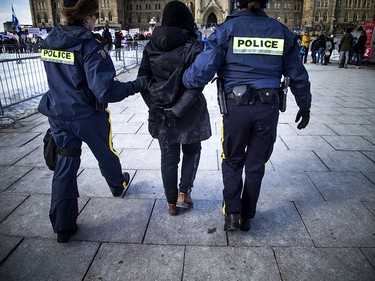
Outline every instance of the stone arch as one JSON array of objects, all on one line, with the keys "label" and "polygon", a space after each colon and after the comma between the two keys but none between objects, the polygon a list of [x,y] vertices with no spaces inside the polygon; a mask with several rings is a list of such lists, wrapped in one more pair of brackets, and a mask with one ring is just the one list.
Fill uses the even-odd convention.
[{"label": "stone arch", "polygon": [[[203,22],[204,24],[208,24],[208,20],[213,21],[212,20],[216,18],[216,23],[214,24],[221,24],[224,20],[223,16],[219,9],[215,7],[209,7],[205,12],[203,18]],[[212,24],[214,22],[211,22],[211,23]]]}]

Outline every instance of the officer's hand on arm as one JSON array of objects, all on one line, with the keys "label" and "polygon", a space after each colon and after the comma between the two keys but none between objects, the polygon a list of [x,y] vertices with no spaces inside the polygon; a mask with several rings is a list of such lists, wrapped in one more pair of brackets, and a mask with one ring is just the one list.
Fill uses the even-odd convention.
[{"label": "officer's hand on arm", "polygon": [[303,129],[308,125],[310,117],[310,110],[302,110],[300,109],[297,114],[296,117],[295,122],[299,122],[300,119],[303,118],[297,126],[297,127],[299,130]]},{"label": "officer's hand on arm", "polygon": [[141,77],[137,77],[135,81],[130,82],[132,85],[135,91],[135,93],[140,92],[146,91],[148,88],[148,83],[149,81],[147,76],[139,76]]},{"label": "officer's hand on arm", "polygon": [[164,108],[164,112],[167,123],[167,127],[168,127],[172,128],[176,126],[176,122],[178,118],[172,111],[170,108],[166,108],[165,110]]}]

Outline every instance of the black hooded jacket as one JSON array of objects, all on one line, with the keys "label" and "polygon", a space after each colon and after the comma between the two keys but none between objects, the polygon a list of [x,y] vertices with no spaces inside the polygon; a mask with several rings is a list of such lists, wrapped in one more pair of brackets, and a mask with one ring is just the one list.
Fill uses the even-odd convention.
[{"label": "black hooded jacket", "polygon": [[[150,98],[149,92],[143,92],[142,96],[149,108],[149,131],[152,136],[168,143],[194,143],[208,139],[211,135],[211,130],[209,116],[206,101],[202,93],[202,88],[187,90],[183,87],[182,94],[174,104],[170,108],[174,114],[178,117],[175,121],[175,126],[167,126],[168,123],[163,109],[158,108]],[[138,76],[144,76],[153,77],[158,82],[167,81],[170,76],[180,63],[184,47],[186,42],[191,42],[190,50],[186,60],[184,69],[188,68],[202,50],[202,44],[194,38],[190,36],[187,30],[181,28],[170,26],[159,26],[154,29],[150,42],[145,47],[141,64],[139,69]]]}]

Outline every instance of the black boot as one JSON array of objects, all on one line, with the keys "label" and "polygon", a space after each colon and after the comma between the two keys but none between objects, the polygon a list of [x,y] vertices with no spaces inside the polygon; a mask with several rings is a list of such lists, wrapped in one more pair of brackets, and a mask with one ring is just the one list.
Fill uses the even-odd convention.
[{"label": "black boot", "polygon": [[237,213],[233,213],[225,215],[225,219],[224,230],[227,231],[236,231],[238,230],[240,225],[239,222],[239,214]]}]

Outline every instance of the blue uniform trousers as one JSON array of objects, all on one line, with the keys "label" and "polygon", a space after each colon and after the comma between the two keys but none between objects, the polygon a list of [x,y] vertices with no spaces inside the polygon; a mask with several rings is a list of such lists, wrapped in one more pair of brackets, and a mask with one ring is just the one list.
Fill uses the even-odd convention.
[{"label": "blue uniform trousers", "polygon": [[[112,132],[110,120],[109,111],[97,112],[89,118],[66,121],[49,118],[52,134],[58,147],[62,148],[81,149],[82,142],[85,142],[93,153],[98,162],[101,173],[106,180],[111,190],[115,192],[122,191],[126,186],[122,172],[121,166],[118,153],[113,149],[112,142]],[[52,192],[50,214],[50,218],[54,232],[61,233],[73,230],[76,226],[76,222],[78,215],[78,199],[79,195],[77,183],[77,174],[80,164],[80,157],[74,156],[65,156],[59,155],[57,161],[52,182]]]},{"label": "blue uniform trousers", "polygon": [[[262,104],[257,98],[254,104],[237,106],[234,99],[227,99],[228,114],[224,115],[223,119],[222,160],[222,170],[224,187],[223,192],[223,214],[240,213],[242,218],[254,218],[256,211],[256,207],[260,192],[261,184],[265,169],[265,164],[269,159],[273,150],[273,146],[276,139],[276,132],[279,112],[276,94],[270,104]],[[245,182],[243,183],[242,174],[245,166]]]}]

